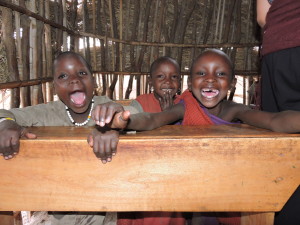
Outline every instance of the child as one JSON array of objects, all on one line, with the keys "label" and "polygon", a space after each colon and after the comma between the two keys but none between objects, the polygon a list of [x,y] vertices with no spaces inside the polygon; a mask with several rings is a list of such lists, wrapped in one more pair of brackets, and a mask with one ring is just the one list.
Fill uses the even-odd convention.
[{"label": "child", "polygon": [[[153,88],[153,93],[141,95],[131,102],[131,106],[135,107],[141,112],[146,112],[153,113],[160,112],[166,109],[171,106],[178,101],[178,92],[180,88],[180,67],[176,60],[170,57],[165,56],[157,58],[151,65],[150,70],[150,77],[148,77],[151,88]],[[170,224],[175,225],[185,225],[185,220],[180,212],[126,212],[124,213],[119,213],[118,218],[117,225],[149,225],[153,224],[168,225]]]},{"label": "child", "polygon": [[151,64],[150,71],[150,75],[148,78],[149,84],[153,93],[141,95],[131,102],[131,106],[135,107],[137,109],[141,112],[149,112],[151,113],[160,112],[166,109],[179,101],[176,95],[180,93],[180,67],[176,60],[170,57],[164,56],[158,58]]},{"label": "child", "polygon": [[[113,119],[112,128],[122,128],[138,130],[150,130],[178,121],[183,125],[228,124],[239,121],[254,126],[267,129],[278,132],[294,133],[300,131],[300,113],[296,111],[285,111],[277,113],[270,113],[252,109],[245,105],[232,102],[226,100],[227,92],[231,87],[233,79],[233,66],[228,56],[222,51],[215,49],[211,49],[204,52],[197,57],[192,64],[191,68],[191,72],[188,83],[189,89],[184,92],[180,97],[181,101],[177,104],[166,110],[159,113],[139,113],[131,116],[129,111],[118,112],[115,116],[112,114],[107,114],[101,118],[109,121]],[[105,110],[106,106],[99,106],[104,108],[99,110]]]},{"label": "child", "polygon": [[[97,118],[99,113],[98,104],[110,102],[110,107],[106,108],[113,111],[119,107],[123,108],[116,103],[112,103],[110,99],[104,96],[94,96],[94,80],[91,68],[84,58],[78,54],[73,52],[63,52],[54,60],[53,79],[54,88],[60,100],[43,104],[22,108],[17,108],[9,110],[0,109],[0,153],[6,159],[10,159],[18,153],[19,149],[19,139],[23,136],[29,138],[36,138],[36,135],[28,132],[24,127],[33,126],[94,126],[95,122],[89,118]],[[95,154],[104,163],[111,161],[112,155],[116,154],[116,149],[119,135],[117,131],[111,130],[106,131],[99,127],[94,129],[88,137],[88,144],[92,147]],[[83,225],[85,220],[90,220],[91,224],[96,223],[102,223],[104,217],[100,213],[95,215],[83,216],[78,215],[76,218],[67,216],[69,220],[80,219]],[[65,220],[60,220],[60,224],[65,224]],[[100,121],[100,125],[106,121]],[[60,217],[64,216],[64,214],[57,216]]]},{"label": "child", "polygon": [[[188,83],[189,89],[182,94],[180,103],[173,106],[165,111],[158,113],[141,113],[130,116],[130,112],[126,111],[120,112],[114,115],[110,114],[106,114],[103,118],[109,121],[113,118],[112,127],[139,130],[149,130],[178,121],[183,125],[202,125],[209,124],[213,125],[222,124],[229,124],[238,121],[254,126],[279,132],[294,133],[300,131],[300,113],[295,111],[285,111],[277,113],[273,113],[254,110],[245,105],[232,102],[226,100],[227,92],[231,87],[233,79],[233,66],[229,58],[223,51],[212,49],[204,52],[195,59],[192,64],[190,77]],[[224,218],[218,215],[218,220],[224,224],[240,224],[239,215],[233,215],[232,220]]]}]

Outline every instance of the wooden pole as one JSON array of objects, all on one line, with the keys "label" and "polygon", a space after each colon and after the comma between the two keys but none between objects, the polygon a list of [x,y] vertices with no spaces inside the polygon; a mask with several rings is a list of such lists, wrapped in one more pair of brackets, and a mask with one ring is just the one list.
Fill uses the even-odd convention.
[{"label": "wooden pole", "polygon": [[[119,37],[121,41],[123,38],[123,0],[120,0],[120,9],[119,14],[120,12],[119,33]],[[123,89],[124,77],[125,76],[121,75],[119,77],[119,99],[123,99]],[[123,52],[123,45],[124,44],[120,43],[120,50],[119,54],[120,66],[119,71],[123,71],[123,56],[122,58]]]},{"label": "wooden pole", "polygon": [[[2,17],[3,21],[2,25],[3,41],[6,51],[6,55],[8,67],[8,71],[9,75],[8,76],[10,81],[18,81],[19,79],[18,64],[17,66],[16,48],[15,43],[13,37],[14,30],[13,29],[13,19],[12,10],[4,7],[1,7],[2,13]],[[19,107],[20,103],[20,100],[19,89],[14,89],[11,94],[11,102],[10,107]]]},{"label": "wooden pole", "polygon": [[[46,72],[46,77],[52,77],[52,61],[53,61],[52,57],[52,53],[51,34],[51,27],[50,25],[45,23],[44,25],[45,33],[45,45],[46,57],[45,55],[46,61],[46,67],[45,74]],[[53,101],[53,86],[49,83],[47,82],[46,86],[47,91],[46,96],[47,101]],[[45,18],[49,19],[50,15],[50,6],[49,1],[46,1],[45,4]]]}]

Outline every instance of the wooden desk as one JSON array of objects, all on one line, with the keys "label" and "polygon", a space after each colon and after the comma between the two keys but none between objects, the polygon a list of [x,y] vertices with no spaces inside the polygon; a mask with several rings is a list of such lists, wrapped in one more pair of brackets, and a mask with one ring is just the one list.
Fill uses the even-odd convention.
[{"label": "wooden desk", "polygon": [[262,214],[244,214],[243,224],[251,224],[251,218],[258,217],[268,222],[255,222],[255,224],[273,224],[274,211],[279,211],[300,183],[300,134],[284,134],[271,132],[244,125],[220,126],[166,126],[153,131],[125,135],[121,135],[117,154],[110,163],[102,164],[94,155],[91,148],[87,145],[86,137],[91,128],[51,127],[29,128],[38,135],[38,139],[32,140],[21,140],[20,153],[13,160],[0,160],[0,211],[19,211],[23,210],[32,211],[199,211],[203,212],[216,211],[267,212]]}]

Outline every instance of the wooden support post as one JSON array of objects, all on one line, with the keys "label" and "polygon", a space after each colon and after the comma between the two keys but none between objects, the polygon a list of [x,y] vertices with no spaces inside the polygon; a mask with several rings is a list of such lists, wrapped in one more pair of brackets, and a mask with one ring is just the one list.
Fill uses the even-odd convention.
[{"label": "wooden support post", "polygon": [[274,223],[274,213],[270,212],[266,212],[268,213],[242,213],[241,221],[241,225],[273,225]]}]

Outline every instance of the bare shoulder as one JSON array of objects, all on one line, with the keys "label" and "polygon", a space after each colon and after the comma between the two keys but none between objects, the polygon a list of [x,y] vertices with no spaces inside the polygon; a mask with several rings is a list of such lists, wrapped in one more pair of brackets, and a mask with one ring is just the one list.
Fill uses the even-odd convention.
[{"label": "bare shoulder", "polygon": [[238,115],[242,114],[247,111],[251,110],[252,109],[243,104],[237,103],[230,101],[224,100],[222,103],[222,113],[221,118],[224,120],[228,121],[232,121],[236,119],[239,119],[240,116]]}]

